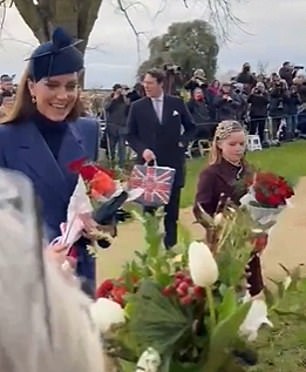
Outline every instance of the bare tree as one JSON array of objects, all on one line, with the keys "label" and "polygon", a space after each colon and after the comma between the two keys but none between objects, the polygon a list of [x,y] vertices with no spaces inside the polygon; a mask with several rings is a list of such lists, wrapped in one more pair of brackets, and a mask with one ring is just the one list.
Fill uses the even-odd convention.
[{"label": "bare tree", "polygon": [[[59,25],[63,27],[74,37],[83,40],[79,47],[83,53],[86,49],[89,37],[98,15],[99,10],[103,0],[0,0],[0,5],[3,10],[3,15],[0,20],[0,29],[5,19],[6,9],[14,5],[17,9],[25,22],[29,27],[40,42],[44,42],[50,39],[53,28]],[[228,35],[229,24],[239,24],[240,20],[233,14],[233,3],[240,0],[178,0],[187,8],[197,5],[203,6],[203,10],[208,11],[208,19],[215,27],[219,36],[225,40]],[[145,32],[138,29],[133,21],[129,11],[132,8],[145,8],[144,1],[140,0],[117,0],[117,6],[124,15],[134,34],[136,39],[136,46],[139,66],[141,61],[141,37]],[[164,10],[171,0],[160,0],[158,9],[152,19],[155,20]]]},{"label": "bare tree", "polygon": [[145,32],[138,31],[131,18],[129,14],[129,9],[133,7],[137,7],[140,5],[144,5],[138,1],[127,5],[124,5],[124,0],[117,0],[117,2],[119,9],[123,14],[132,30],[135,36],[136,40],[137,55],[137,59],[138,63],[136,64],[139,66],[141,62],[141,42],[140,38],[144,33]]},{"label": "bare tree", "polygon": [[[57,26],[63,26],[73,37],[84,40],[80,45],[80,50],[84,52],[88,42],[89,36],[91,32],[98,15],[98,12],[103,0],[16,0],[0,0],[0,5],[5,8],[15,5],[21,16],[26,23],[40,42],[44,42],[50,40],[53,28]],[[4,17],[2,17],[2,24],[4,21]]]},{"label": "bare tree", "polygon": [[[234,3],[245,0],[176,0],[181,2],[187,9],[196,6],[203,9],[202,16],[198,17],[208,21],[214,26],[217,35],[221,40],[225,41],[230,39],[229,34],[230,27],[233,25],[241,27],[242,22],[234,13],[233,7]],[[128,9],[141,6],[142,8],[146,7],[143,1],[135,0],[117,0],[120,9],[123,13],[132,29],[136,37],[138,43],[139,43],[139,35],[145,33],[137,31],[137,26],[133,23],[131,18],[128,13]],[[151,17],[154,22],[158,16],[165,11],[167,5],[170,4],[170,0],[159,0],[159,4],[157,12]],[[122,5],[124,1],[125,5],[123,7]]]}]

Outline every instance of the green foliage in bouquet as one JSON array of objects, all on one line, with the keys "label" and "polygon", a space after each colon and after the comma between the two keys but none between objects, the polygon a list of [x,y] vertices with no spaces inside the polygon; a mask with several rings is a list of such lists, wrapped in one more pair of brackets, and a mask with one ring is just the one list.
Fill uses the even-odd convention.
[{"label": "green foliage in bouquet", "polygon": [[[241,356],[250,347],[246,337],[251,332],[255,333],[264,321],[259,320],[255,330],[245,325],[253,303],[244,299],[246,292],[245,268],[253,248],[254,237],[257,233],[247,211],[227,206],[222,214],[213,218],[204,214],[200,223],[212,232],[211,251],[203,242],[192,242],[188,231],[181,226],[179,234],[180,238],[177,246],[167,251],[163,246],[163,236],[160,230],[163,214],[160,210],[155,216],[148,215],[144,217],[134,214],[144,225],[146,248],[144,253],[135,252],[135,259],[126,264],[119,280],[113,282],[115,287],[119,281],[124,288],[124,295],[120,303],[124,308],[127,322],[122,326],[114,328],[104,336],[106,352],[117,360],[118,371],[128,372],[137,371],[137,362],[143,352],[152,348],[161,356],[161,362],[156,369],[138,369],[150,372],[238,372],[247,370],[247,366]],[[266,290],[267,304],[275,311],[300,314],[296,308],[281,309],[280,305],[289,289],[306,291],[306,282],[301,281],[299,272],[288,273],[287,281],[278,283],[278,292],[274,293]]]}]

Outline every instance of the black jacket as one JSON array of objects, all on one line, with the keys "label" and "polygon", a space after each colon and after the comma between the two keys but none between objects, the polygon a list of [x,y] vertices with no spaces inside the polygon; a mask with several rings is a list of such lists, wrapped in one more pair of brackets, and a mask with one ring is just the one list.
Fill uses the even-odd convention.
[{"label": "black jacket", "polygon": [[[142,155],[145,149],[151,149],[155,154],[157,158],[157,164],[161,166],[168,166],[176,169],[175,186],[180,187],[184,186],[185,164],[185,150],[190,140],[194,139],[195,127],[192,117],[184,103],[181,99],[176,97],[165,95],[164,98],[162,123],[160,123],[155,112],[151,99],[147,97],[145,97],[132,103],[128,118],[128,129],[127,140],[132,149],[137,153],[138,163],[143,164],[144,162]],[[179,146],[182,142],[184,146]],[[185,130],[182,134],[182,128]]]}]

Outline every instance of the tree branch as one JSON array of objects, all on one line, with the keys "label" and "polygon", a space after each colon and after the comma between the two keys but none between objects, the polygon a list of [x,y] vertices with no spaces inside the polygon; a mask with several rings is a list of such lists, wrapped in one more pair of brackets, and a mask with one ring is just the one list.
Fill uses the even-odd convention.
[{"label": "tree branch", "polygon": [[136,6],[139,2],[134,3],[129,5],[125,7],[123,4],[123,0],[117,0],[117,2],[119,9],[124,15],[135,36],[136,40],[137,53],[138,65],[139,66],[141,62],[141,56],[140,39],[140,35],[144,34],[144,32],[139,32],[136,28],[130,16],[129,17],[128,9],[132,7],[130,6]]}]

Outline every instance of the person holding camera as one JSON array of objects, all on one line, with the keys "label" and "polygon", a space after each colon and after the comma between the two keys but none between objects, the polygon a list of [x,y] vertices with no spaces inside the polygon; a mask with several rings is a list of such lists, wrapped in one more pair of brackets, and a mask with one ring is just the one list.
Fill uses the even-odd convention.
[{"label": "person holding camera", "polygon": [[301,66],[292,66],[290,62],[287,61],[283,63],[283,64],[279,71],[279,74],[280,78],[285,80],[289,88],[292,86],[293,82],[293,80],[296,76],[299,70],[301,70],[305,67]]},{"label": "person holding camera", "polygon": [[204,95],[206,95],[206,91],[208,87],[208,83],[207,80],[206,75],[203,69],[199,68],[195,70],[192,77],[185,85],[185,88],[188,92],[189,90],[191,94],[191,96],[196,88],[201,88],[203,92]]},{"label": "person holding camera", "polygon": [[250,112],[250,120],[249,134],[254,135],[258,133],[261,143],[265,142],[264,141],[264,133],[266,121],[268,114],[268,107],[269,99],[266,91],[265,86],[262,82],[258,82],[253,90],[252,88],[251,94],[248,99],[248,101]]},{"label": "person holding camera", "polygon": [[193,93],[191,98],[187,104],[187,106],[192,116],[197,129],[196,134],[196,139],[210,139],[213,135],[212,131],[216,124],[212,124],[210,114],[209,107],[207,103],[206,97],[205,97],[201,88],[196,88]]},{"label": "person holding camera", "polygon": [[106,112],[106,133],[108,137],[109,143],[109,148],[111,161],[114,162],[115,158],[116,150],[118,148],[119,167],[122,168],[124,167],[126,159],[126,145],[125,145],[127,130],[127,116],[129,103],[126,97],[128,91],[122,88],[121,84],[115,84],[113,87],[113,91],[111,95],[107,99],[104,107]]},{"label": "person holding camera", "polygon": [[251,72],[251,67],[249,63],[247,62],[245,63],[244,63],[242,67],[242,71],[238,74],[237,79],[236,78],[237,83],[240,83],[244,85],[244,88],[247,93],[249,93],[256,83],[256,79],[252,73]]},{"label": "person holding camera", "polygon": [[272,81],[272,86],[270,92],[270,105],[269,112],[272,119],[272,136],[273,140],[279,140],[278,135],[282,119],[285,118],[285,112],[284,107],[287,96],[287,85],[286,81],[278,78]]},{"label": "person holding camera", "polygon": [[216,109],[216,118],[218,122],[225,120],[237,120],[238,112],[241,106],[241,103],[237,97],[237,95],[232,91],[232,87],[230,83],[223,83],[219,95],[215,97],[214,105]]}]

